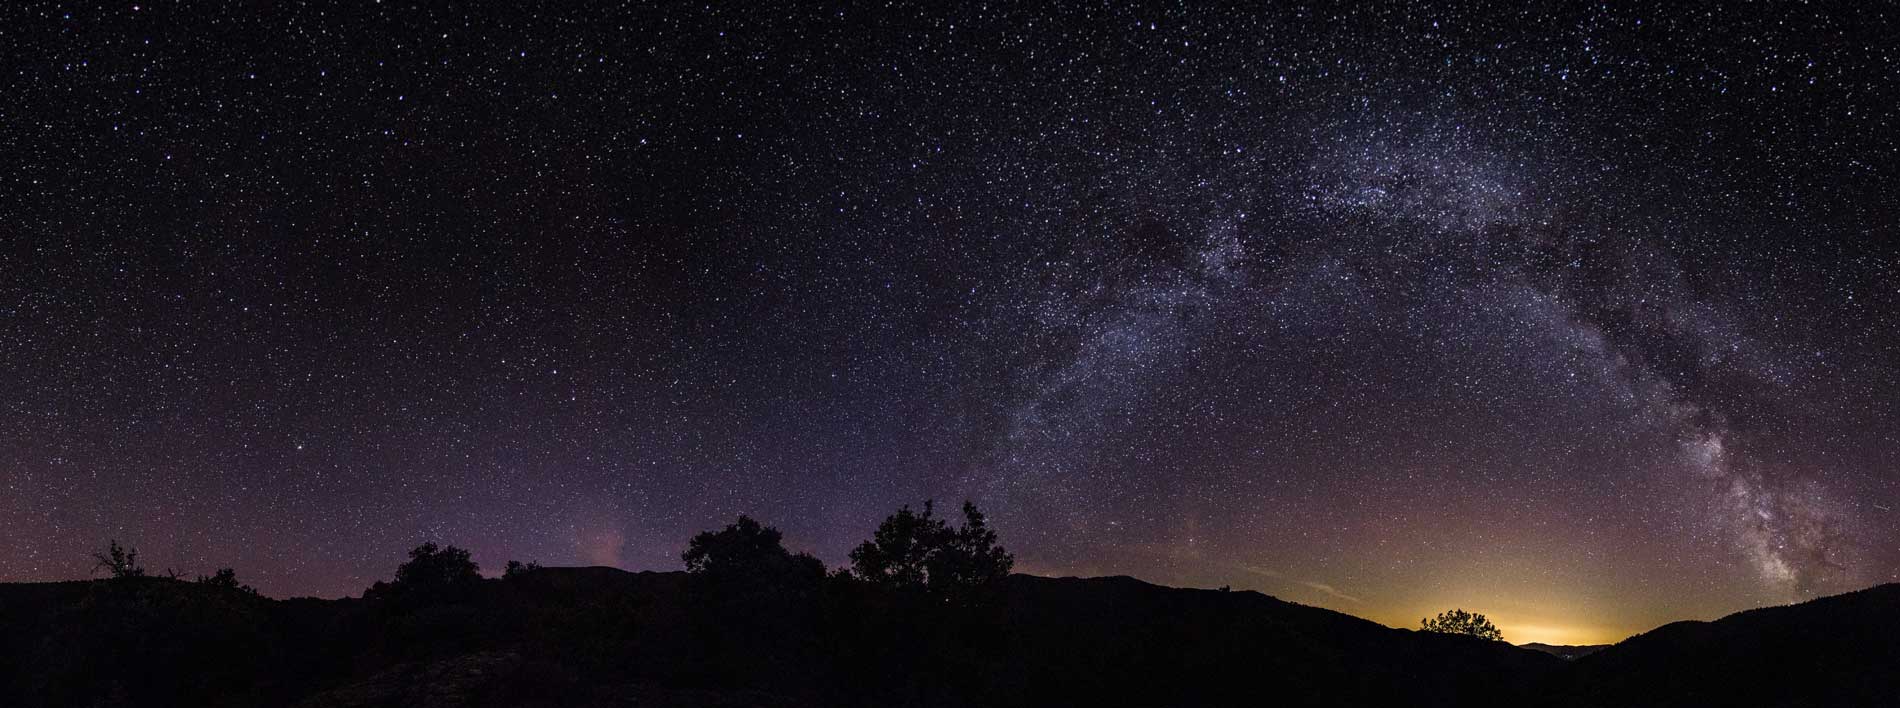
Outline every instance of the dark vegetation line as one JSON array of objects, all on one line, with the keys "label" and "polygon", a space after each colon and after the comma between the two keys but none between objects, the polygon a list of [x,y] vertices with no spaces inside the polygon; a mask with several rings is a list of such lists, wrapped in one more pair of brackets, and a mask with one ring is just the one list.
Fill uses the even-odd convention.
[{"label": "dark vegetation line", "polygon": [[1052,579],[1010,574],[1014,560],[976,506],[964,503],[960,519],[943,517],[931,503],[898,509],[849,553],[850,566],[829,570],[815,557],[786,550],[779,531],[747,517],[691,538],[681,556],[686,572],[628,572],[610,568],[549,568],[510,560],[499,579],[487,579],[465,549],[428,542],[414,548],[390,581],[377,581],[360,598],[275,600],[260,596],[227,568],[189,582],[175,572],[148,574],[136,550],[112,541],[93,558],[109,579],[0,586],[0,706],[43,706],[620,706],[1414,705],[1425,706],[1521,705],[1531,695],[1572,695],[1562,659],[1496,642],[1496,630],[1484,617],[1455,610],[1426,621],[1424,633],[1397,630],[1336,612],[1283,602],[1259,593],[1162,588],[1128,578]]},{"label": "dark vegetation line", "polygon": [[[687,571],[699,578],[699,585],[712,597],[731,595],[750,604],[768,598],[806,599],[823,583],[861,583],[950,605],[976,605],[989,601],[1014,566],[1014,556],[1004,548],[982,512],[969,500],[962,505],[963,524],[955,526],[936,514],[934,501],[926,501],[919,513],[906,504],[880,524],[872,536],[849,552],[850,566],[828,572],[820,560],[806,553],[791,554],[782,544],[782,533],[743,514],[722,530],[701,532],[692,538],[681,557]],[[413,548],[391,582],[378,581],[364,592],[364,599],[414,606],[466,600],[484,578],[469,551],[451,545],[444,547],[430,541]],[[1502,633],[1483,615],[1455,609],[1421,621],[1421,630],[1502,641]],[[95,572],[105,571],[114,579],[146,577],[135,548],[124,548],[113,538],[105,548],[92,554]],[[234,569],[220,568],[210,576],[198,575],[195,583],[257,595],[255,588],[238,582]],[[507,582],[543,569],[537,561],[508,560],[501,578]],[[167,570],[167,578],[178,579],[180,574]]]},{"label": "dark vegetation line", "polygon": [[[964,503],[962,525],[953,525],[935,513],[934,503],[926,501],[920,513],[906,505],[880,523],[873,536],[850,551],[851,566],[828,572],[823,563],[809,554],[789,552],[783,545],[781,532],[744,515],[723,529],[694,535],[681,557],[698,590],[734,609],[785,609],[772,606],[807,599],[825,584],[861,584],[938,603],[968,605],[984,603],[1013,568],[1014,556],[1001,546],[983,514],[972,503]],[[413,549],[391,583],[378,581],[365,592],[364,599],[415,607],[466,600],[484,580],[467,550],[428,542]],[[538,563],[510,560],[504,568],[503,581],[517,580],[544,570]]]}]

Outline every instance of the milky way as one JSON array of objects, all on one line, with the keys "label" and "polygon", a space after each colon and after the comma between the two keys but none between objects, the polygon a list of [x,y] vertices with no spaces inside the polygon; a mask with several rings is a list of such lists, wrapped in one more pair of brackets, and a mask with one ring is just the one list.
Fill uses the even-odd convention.
[{"label": "milky way", "polygon": [[986,508],[1028,572],[1133,575],[1170,584],[1243,587],[1399,624],[1453,605],[1490,612],[1514,639],[1609,640],[1659,623],[1892,581],[1900,570],[1900,395],[1900,192],[1898,24],[1887,7],[1684,9],[1670,3],[1257,9],[688,5],[446,8],[388,2],[348,8],[13,4],[0,19],[6,53],[0,257],[0,580],[83,577],[85,552],[110,537],[138,544],[153,564],[194,573],[225,565],[271,594],[355,594],[425,538],[466,545],[487,568],[514,559],[671,569],[690,534],[749,512],[831,563],[898,504],[971,499]]},{"label": "milky way", "polygon": [[1459,256],[1433,252],[1434,264],[1469,267],[1490,275],[1474,285],[1544,311],[1535,316],[1550,318],[1555,355],[1604,388],[1600,393],[1628,411],[1630,425],[1666,434],[1680,447],[1681,459],[1662,459],[1661,465],[1681,467],[1708,488],[1711,522],[1732,536],[1766,581],[1792,591],[1833,584],[1854,571],[1851,511],[1829,502],[1825,484],[1791,471],[1770,473],[1738,447],[1746,435],[1731,424],[1717,379],[1767,388],[1769,406],[1791,396],[1789,379],[1798,368],[1748,335],[1739,315],[1696,299],[1674,257],[1662,252],[1645,225],[1618,224],[1615,220],[1551,227],[1558,215],[1523,203],[1527,190],[1582,197],[1577,185],[1545,186],[1512,174],[1505,161],[1466,144],[1419,154],[1387,144],[1359,153],[1379,156],[1374,168],[1351,162],[1345,185],[1325,192],[1317,200],[1323,207],[1371,211],[1386,219],[1421,222],[1432,229],[1427,238],[1452,235],[1486,253],[1508,252],[1521,258],[1491,256],[1488,263],[1459,264]]}]

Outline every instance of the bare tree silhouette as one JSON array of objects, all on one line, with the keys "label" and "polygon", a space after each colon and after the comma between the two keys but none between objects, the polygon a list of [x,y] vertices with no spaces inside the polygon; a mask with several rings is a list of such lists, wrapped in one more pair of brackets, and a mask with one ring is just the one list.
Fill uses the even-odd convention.
[{"label": "bare tree silhouette", "polygon": [[107,548],[93,552],[91,556],[94,561],[93,572],[105,570],[114,578],[144,577],[147,571],[138,563],[138,551],[134,548],[121,547],[116,541],[109,539],[109,544]]}]

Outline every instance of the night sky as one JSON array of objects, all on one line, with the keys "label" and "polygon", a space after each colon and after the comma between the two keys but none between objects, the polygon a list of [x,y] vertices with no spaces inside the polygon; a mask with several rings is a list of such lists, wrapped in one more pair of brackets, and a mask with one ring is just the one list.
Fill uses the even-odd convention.
[{"label": "night sky", "polygon": [[1161,584],[1252,589],[1401,626],[1454,605],[1490,614],[1512,641],[1597,642],[1658,625],[1900,580],[1900,41],[1893,6],[1514,3],[1488,10],[1408,4],[1238,10],[1023,6],[683,4],[131,3],[7,3],[0,18],[0,582],[86,578],[89,551],[111,537],[141,548],[146,566],[196,574],[227,565],[271,596],[359,594],[424,539],[464,545],[491,572],[509,559],[674,570],[687,537],[748,512],[833,565],[900,503],[976,501],[1032,574],[1131,574]]}]

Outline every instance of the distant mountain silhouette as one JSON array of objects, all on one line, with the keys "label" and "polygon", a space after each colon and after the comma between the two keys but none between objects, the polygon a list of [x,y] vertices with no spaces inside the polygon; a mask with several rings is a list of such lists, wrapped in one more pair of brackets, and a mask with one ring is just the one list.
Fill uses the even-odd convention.
[{"label": "distant mountain silhouette", "polygon": [[776,609],[763,615],[721,599],[686,573],[632,573],[609,568],[541,568],[505,580],[486,580],[452,602],[415,605],[385,599],[281,600],[162,578],[0,585],[0,706],[297,706],[304,708],[392,706],[1252,706],[1399,706],[1888,705],[1900,692],[1900,586],[1887,586],[1797,605],[1744,612],[1718,621],[1675,623],[1573,661],[1499,642],[1402,630],[1256,593],[1167,588],[1124,577],[1077,579],[1009,575],[992,604],[950,607],[837,579],[806,600],[749,597]]},{"label": "distant mountain silhouette", "polygon": [[1531,649],[1567,659],[1574,659],[1589,655],[1610,647],[1612,645],[1553,645],[1534,642],[1518,645],[1520,648]]},{"label": "distant mountain silhouette", "polygon": [[1712,622],[1686,621],[1669,624],[1575,661],[1562,690],[1579,698],[1578,705],[1664,706],[1900,706],[1900,584],[1890,584],[1787,606],[1747,610]]}]

